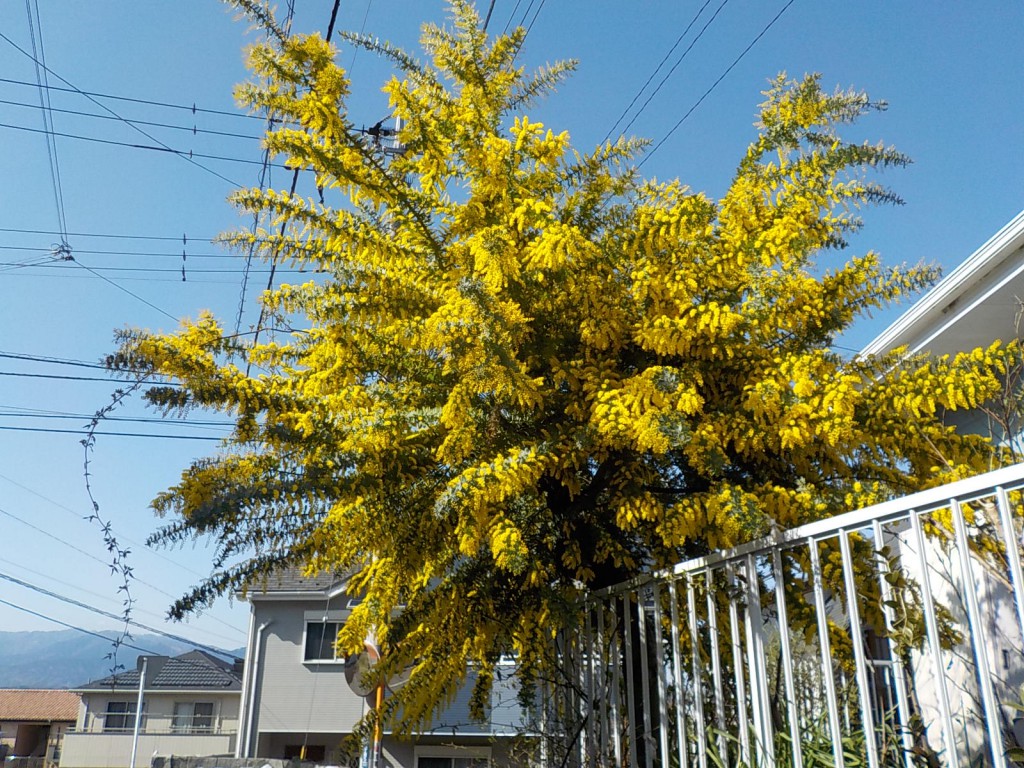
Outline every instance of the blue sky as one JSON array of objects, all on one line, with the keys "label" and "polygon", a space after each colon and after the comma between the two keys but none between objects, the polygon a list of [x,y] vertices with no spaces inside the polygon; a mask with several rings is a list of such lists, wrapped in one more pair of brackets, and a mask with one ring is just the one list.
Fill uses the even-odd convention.
[{"label": "blue sky", "polygon": [[[56,145],[64,216],[75,261],[20,267],[48,259],[60,225],[44,134],[34,64],[13,45],[32,53],[28,14],[23,3],[1,3],[0,100],[0,319],[0,572],[107,610],[117,611],[120,598],[97,527],[82,520],[88,508],[80,435],[21,429],[75,430],[110,398],[113,387],[101,370],[17,358],[56,358],[94,363],[113,349],[113,330],[127,326],[170,330],[178,319],[210,307],[232,327],[241,302],[243,329],[257,320],[256,296],[267,281],[266,267],[255,264],[242,302],[242,261],[207,241],[216,234],[247,223],[224,200],[235,184],[256,185],[261,154],[258,140],[198,132],[259,135],[262,124],[254,119],[93,97],[122,118],[180,126],[138,125],[148,138],[79,93],[50,90]],[[629,131],[663,143],[644,165],[646,175],[676,178],[713,196],[722,194],[753,131],[752,122],[766,82],[777,73],[821,72],[823,85],[862,88],[891,106],[856,126],[850,135],[895,145],[915,159],[912,167],[882,177],[907,201],[905,207],[864,211],[866,225],[849,254],[877,249],[888,263],[927,261],[952,269],[1024,207],[1023,89],[1018,79],[1024,6],[1016,2],[930,2],[739,0],[613,3],[602,0],[496,0],[489,31],[535,19],[521,59],[529,67],[566,58],[580,59],[578,74],[530,113],[587,148],[602,139],[702,6],[703,10],[666,65],[666,70],[708,26]],[[32,24],[41,35],[51,86],[233,112],[232,87],[245,78],[242,47],[253,39],[247,25],[216,0],[158,4],[108,0],[80,4],[41,0]],[[92,459],[92,486],[102,514],[131,551],[137,620],[159,626],[169,601],[209,569],[211,553],[201,541],[176,550],[148,551],[141,543],[159,523],[146,506],[194,458],[216,449],[212,441],[100,435]],[[366,31],[413,48],[421,22],[445,15],[440,0],[342,0],[337,28]],[[388,70],[369,55],[342,46],[339,56],[354,78],[349,113],[369,126],[389,113],[379,89]],[[222,601],[211,612],[167,629],[217,647],[243,646],[247,606]],[[0,599],[89,630],[113,627],[107,619],[0,579]],[[108,422],[100,430],[216,438],[223,426]],[[295,31],[325,30],[331,4],[328,0],[296,0]],[[0,629],[58,629],[56,624],[0,604]],[[895,318],[892,311],[860,323],[843,343],[859,348]],[[196,158],[102,142],[165,147],[248,162]],[[115,414],[127,418],[152,418],[135,400]],[[667,139],[669,132],[724,73],[724,78]],[[727,69],[782,10],[781,16],[727,74]],[[285,171],[272,168],[271,185],[287,186]],[[105,114],[109,120],[70,113]]]}]

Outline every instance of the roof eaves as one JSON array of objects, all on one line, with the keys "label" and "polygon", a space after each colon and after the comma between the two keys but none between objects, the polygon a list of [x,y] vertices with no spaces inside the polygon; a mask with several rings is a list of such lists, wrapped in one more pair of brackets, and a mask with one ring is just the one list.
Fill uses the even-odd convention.
[{"label": "roof eaves", "polygon": [[953,302],[965,293],[1024,244],[1024,211],[1022,211],[905,312],[883,332],[860,351],[859,356],[864,357],[883,354],[906,343],[918,329],[925,328],[934,323],[934,318]]}]

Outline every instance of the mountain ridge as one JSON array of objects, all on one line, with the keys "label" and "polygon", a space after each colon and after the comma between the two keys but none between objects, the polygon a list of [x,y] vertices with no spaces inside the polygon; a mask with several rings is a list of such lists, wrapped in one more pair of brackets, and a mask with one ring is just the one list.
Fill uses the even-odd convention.
[{"label": "mountain ridge", "polygon": [[[110,674],[114,664],[111,655],[114,649],[113,642],[119,633],[112,631],[96,633],[99,637],[68,629],[51,631],[0,631],[0,688],[73,688]],[[116,665],[129,669],[134,668],[140,655],[178,655],[191,650],[193,646],[153,634],[134,634],[127,642],[139,648],[146,648],[146,653],[123,645],[117,651]],[[230,652],[240,657],[244,654],[244,647]]]}]

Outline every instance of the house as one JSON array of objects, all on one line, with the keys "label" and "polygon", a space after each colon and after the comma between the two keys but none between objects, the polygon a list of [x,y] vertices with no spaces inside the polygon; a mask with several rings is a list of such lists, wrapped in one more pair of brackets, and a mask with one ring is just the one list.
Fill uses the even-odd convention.
[{"label": "house", "polygon": [[10,760],[17,757],[33,759],[27,764],[48,768],[56,765],[60,759],[64,733],[74,725],[79,707],[79,696],[69,691],[42,689],[0,689],[0,760],[5,760],[7,766],[15,765]]},{"label": "house", "polygon": [[[1002,340],[1024,339],[1021,311],[1024,300],[1024,212],[1019,214],[952,272],[934,286],[887,329],[863,349],[862,356],[880,355],[904,346],[909,354],[955,355]],[[991,679],[996,698],[1003,704],[1004,732],[1013,732],[1014,747],[1024,745],[1024,722],[1011,725],[1020,714],[1006,705],[1020,702],[1024,692],[1024,634],[1018,620],[1008,574],[999,568],[975,568],[973,583],[965,583],[949,544],[934,538],[926,540],[924,553],[904,537],[898,536],[889,544],[899,550],[905,571],[919,584],[927,572],[936,603],[946,608],[958,627],[973,629],[968,621],[966,591],[973,591],[984,619]],[[988,736],[982,726],[978,671],[964,660],[971,658],[969,632],[965,632],[958,646],[951,647],[943,656],[942,672],[921,653],[915,653],[907,673],[918,694],[922,718],[932,744],[942,743],[939,724],[943,716],[939,703],[940,688],[944,688],[950,714],[959,733],[960,758],[970,763],[984,758]],[[982,411],[947,414],[947,421],[962,431],[986,435],[1005,444],[1012,441],[1019,451],[1023,413],[1010,418],[994,419]],[[972,534],[979,534],[982,526],[1002,527],[998,519],[985,520],[985,509],[992,507],[991,500],[981,500]],[[1019,529],[1012,538],[1022,541]]]},{"label": "house", "polygon": [[[227,662],[202,651],[195,650],[178,656],[140,656],[136,668],[87,683],[73,691],[81,697],[74,729],[66,735],[60,761],[61,768],[127,768],[137,759],[140,765],[148,765],[152,755],[201,756],[231,756],[236,749],[242,672],[242,661]],[[136,717],[141,690],[142,710],[134,752]]]},{"label": "house", "polygon": [[[236,757],[299,758],[332,764],[343,763],[344,741],[376,702],[376,692],[362,688],[358,672],[360,657],[349,659],[336,656],[333,639],[355,605],[345,590],[345,579],[328,575],[308,579],[295,569],[275,575],[243,597],[251,603],[251,613],[241,721]],[[489,722],[474,722],[469,714],[469,684],[428,730],[407,741],[384,732],[381,744],[379,768],[459,768],[508,762],[510,753],[521,744],[516,738],[524,729],[526,720],[517,702],[517,693],[511,674],[493,685]]]}]

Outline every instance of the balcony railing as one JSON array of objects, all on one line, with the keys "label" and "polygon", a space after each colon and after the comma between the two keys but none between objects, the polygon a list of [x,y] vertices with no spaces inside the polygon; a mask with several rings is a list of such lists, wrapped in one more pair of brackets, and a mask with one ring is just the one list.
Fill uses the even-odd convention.
[{"label": "balcony railing", "polygon": [[544,754],[548,765],[716,768],[741,765],[761,768],[967,766],[1003,768],[1024,757],[1021,688],[1024,683],[1024,613],[1021,560],[1023,464],[805,526],[728,551],[685,562],[669,570],[586,597],[583,628],[558,642],[567,684],[555,686],[547,700]]}]

